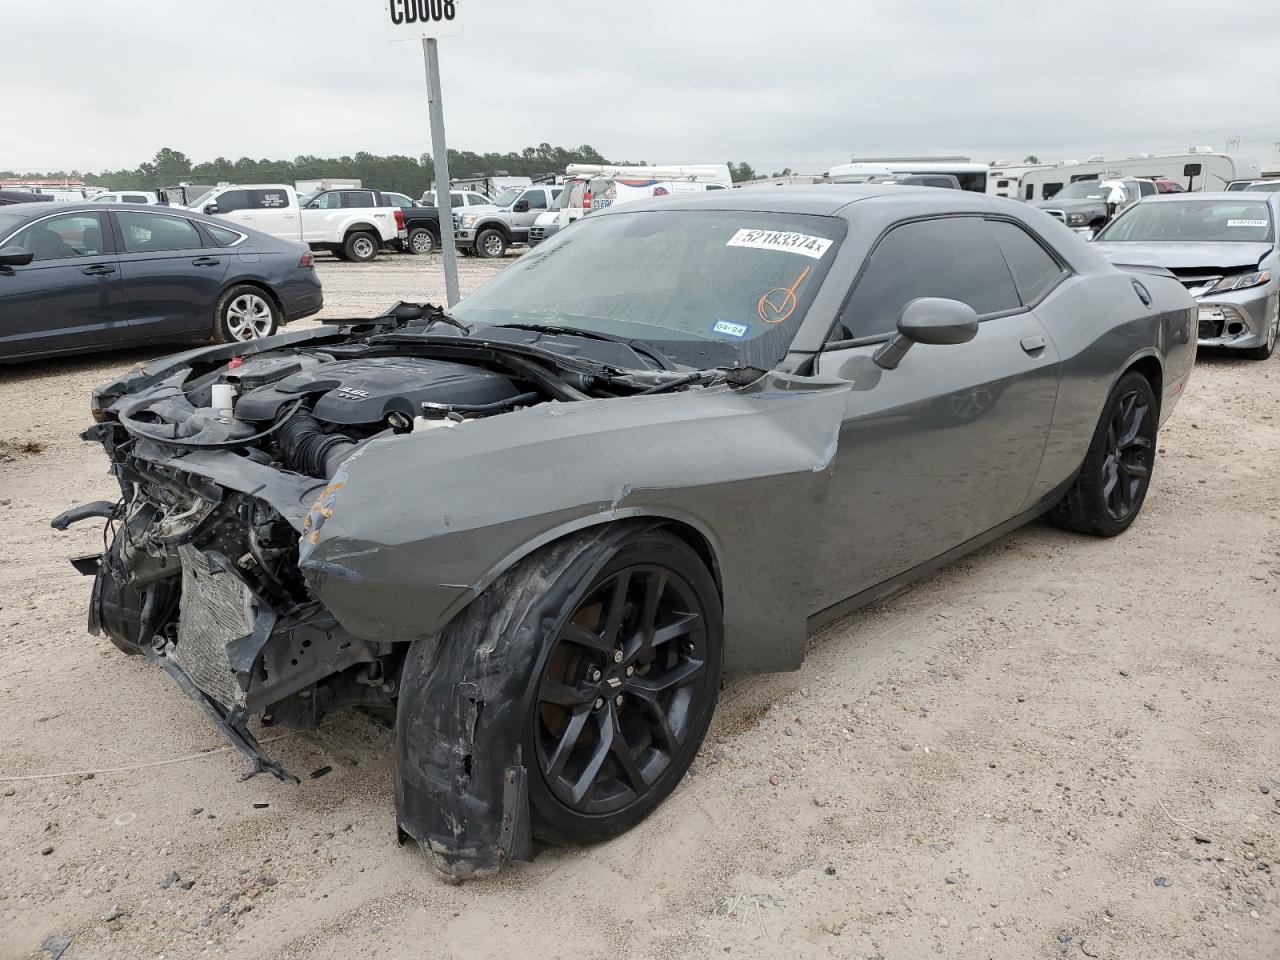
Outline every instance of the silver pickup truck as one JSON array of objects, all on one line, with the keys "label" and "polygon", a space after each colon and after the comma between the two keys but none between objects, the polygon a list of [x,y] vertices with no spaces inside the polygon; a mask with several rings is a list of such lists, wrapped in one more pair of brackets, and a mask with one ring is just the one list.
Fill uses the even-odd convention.
[{"label": "silver pickup truck", "polygon": [[530,231],[538,217],[552,207],[562,188],[554,185],[537,185],[508,189],[498,196],[492,205],[470,206],[454,212],[455,237],[460,250],[488,258],[502,258],[511,245],[528,244]]}]

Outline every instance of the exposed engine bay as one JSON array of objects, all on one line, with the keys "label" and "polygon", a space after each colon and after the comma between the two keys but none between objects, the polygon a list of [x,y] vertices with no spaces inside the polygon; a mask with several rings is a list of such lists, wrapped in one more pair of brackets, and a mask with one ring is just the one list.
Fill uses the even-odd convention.
[{"label": "exposed engine bay", "polygon": [[347,632],[320,602],[299,561],[299,549],[315,534],[314,502],[329,490],[338,467],[372,439],[443,429],[541,404],[686,386],[704,378],[670,370],[617,342],[597,341],[605,359],[560,357],[537,344],[545,335],[515,329],[481,340],[460,336],[461,326],[430,305],[400,304],[383,317],[276,337],[271,344],[209,348],[157,362],[94,391],[95,426],[83,435],[105,445],[122,492],[120,502],[87,504],[54,520],[57,529],[91,516],[107,519],[109,548],[99,557],[76,561],[82,572],[97,572],[89,629],[104,632],[122,650],[156,659],[199,702],[255,766],[292,780],[288,773],[264,757],[244,724],[259,712],[265,723],[312,727],[335,706],[393,708],[404,645]]}]

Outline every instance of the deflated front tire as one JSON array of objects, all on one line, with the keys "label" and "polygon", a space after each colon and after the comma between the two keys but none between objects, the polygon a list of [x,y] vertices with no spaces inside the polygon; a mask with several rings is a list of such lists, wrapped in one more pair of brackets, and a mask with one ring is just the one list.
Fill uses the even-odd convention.
[{"label": "deflated front tire", "polygon": [[720,603],[714,581],[697,554],[679,538],[651,524],[637,522],[596,528],[543,547],[496,580],[435,641],[417,640],[404,665],[396,728],[396,805],[401,836],[417,840],[446,879],[460,880],[496,872],[507,859],[532,859],[532,837],[560,844],[592,843],[615,836],[639,822],[673,790],[687,770],[705,734],[719,692],[722,643]]}]

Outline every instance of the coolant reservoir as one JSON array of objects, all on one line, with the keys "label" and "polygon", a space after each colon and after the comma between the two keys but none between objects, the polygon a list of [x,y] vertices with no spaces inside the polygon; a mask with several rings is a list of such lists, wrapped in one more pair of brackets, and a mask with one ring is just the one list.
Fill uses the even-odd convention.
[{"label": "coolant reservoir", "polygon": [[452,428],[458,426],[458,421],[447,418],[428,418],[421,416],[413,418],[413,432],[416,432],[439,428]]},{"label": "coolant reservoir", "polygon": [[217,382],[211,386],[211,407],[219,419],[230,420],[233,414],[234,390],[232,384],[224,382]]}]

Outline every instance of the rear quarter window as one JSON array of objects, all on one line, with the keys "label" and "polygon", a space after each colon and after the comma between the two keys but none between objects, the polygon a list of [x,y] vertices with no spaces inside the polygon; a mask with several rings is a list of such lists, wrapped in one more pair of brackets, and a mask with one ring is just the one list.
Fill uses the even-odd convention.
[{"label": "rear quarter window", "polygon": [[1010,221],[990,221],[990,225],[1006,261],[1023,304],[1034,303],[1062,278],[1066,271],[1046,249],[1038,239],[1032,237],[1024,228]]}]

